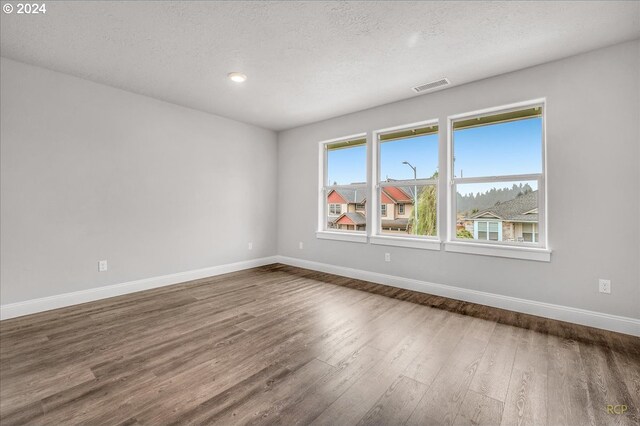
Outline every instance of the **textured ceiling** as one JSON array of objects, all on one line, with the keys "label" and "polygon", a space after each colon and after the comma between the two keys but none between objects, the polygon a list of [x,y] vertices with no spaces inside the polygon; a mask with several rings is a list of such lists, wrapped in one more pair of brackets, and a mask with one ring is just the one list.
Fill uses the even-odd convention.
[{"label": "textured ceiling", "polygon": [[[415,96],[410,87],[446,76],[456,85],[640,37],[640,2],[491,2],[479,1],[457,2],[187,2],[108,2],[48,1],[46,15],[32,16],[2,13],[0,35],[1,55],[178,104],[272,129],[280,130]],[[229,71],[241,71],[249,76],[242,86],[226,80]]]}]

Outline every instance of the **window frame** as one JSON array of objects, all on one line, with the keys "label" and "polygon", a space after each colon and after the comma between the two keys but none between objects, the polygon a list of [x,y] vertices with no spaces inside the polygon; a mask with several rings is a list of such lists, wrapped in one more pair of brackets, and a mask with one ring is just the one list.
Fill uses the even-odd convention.
[{"label": "window frame", "polygon": [[[448,213],[447,224],[447,240],[444,247],[448,251],[506,257],[513,257],[533,260],[550,261],[550,255],[551,251],[548,246],[548,235],[547,226],[548,218],[547,197],[546,116],[547,106],[545,98],[532,100],[449,116],[447,120],[447,209]],[[511,112],[539,106],[542,110],[541,158],[541,173],[475,177],[465,178],[454,178],[454,131],[453,126],[455,122],[467,119],[476,118]],[[456,234],[457,214],[457,186],[461,184],[503,182],[516,182],[536,181],[538,189],[538,227],[539,237],[537,243],[522,243],[506,241],[477,240],[459,239]]]},{"label": "window frame", "polygon": [[328,146],[334,144],[351,140],[360,139],[365,139],[365,167],[368,168],[369,156],[369,145],[366,131],[364,132],[319,142],[319,178],[318,183],[319,187],[318,196],[318,218],[316,234],[317,238],[332,240],[337,240],[362,243],[368,242],[368,231],[370,222],[368,218],[366,222],[365,231],[336,229],[327,227],[328,209],[327,194],[332,190],[344,188],[345,189],[361,189],[367,194],[369,190],[369,183],[367,178],[364,184],[348,185],[329,185],[328,179]]},{"label": "window frame", "polygon": [[[436,235],[432,236],[389,234],[382,233],[382,219],[381,208],[371,208],[370,233],[370,243],[378,245],[385,245],[434,250],[441,250],[440,225],[441,221],[440,212],[440,198],[439,177],[435,179],[421,179],[411,180],[410,185],[420,186],[433,185],[436,191]],[[380,149],[382,142],[380,136],[388,133],[427,127],[433,125],[438,126],[438,155],[437,162],[440,167],[440,138],[442,129],[437,118],[426,120],[372,131],[372,147],[371,151],[372,157],[371,190],[371,206],[381,206],[381,190],[387,186],[399,186],[393,183],[381,181],[381,154]]]}]

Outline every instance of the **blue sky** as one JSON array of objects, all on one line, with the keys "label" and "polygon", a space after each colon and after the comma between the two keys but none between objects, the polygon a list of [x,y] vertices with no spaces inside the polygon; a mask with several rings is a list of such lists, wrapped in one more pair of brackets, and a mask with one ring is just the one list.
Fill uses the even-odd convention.
[{"label": "blue sky", "polygon": [[[437,169],[438,163],[438,135],[430,135],[385,142],[381,144],[381,179],[413,179],[413,170],[408,166],[401,163],[407,161],[417,168],[418,178],[430,178]],[[366,181],[366,150],[365,146],[338,150],[328,152],[328,175],[330,183],[346,184]]]},{"label": "blue sky", "polygon": [[521,120],[454,131],[454,169],[456,177],[475,177],[514,174],[528,174],[541,172],[541,158],[542,118],[532,118]]},{"label": "blue sky", "polygon": [[[541,173],[541,151],[542,121],[541,117],[454,131],[455,176],[472,177],[537,173]],[[381,143],[381,179],[413,179],[413,171],[402,161],[407,161],[417,168],[418,178],[430,178],[437,169],[438,163],[438,135],[429,135]],[[328,173],[329,183],[346,184],[366,181],[366,146],[328,151]],[[464,192],[484,192],[495,184],[465,185]]]},{"label": "blue sky", "polygon": [[366,145],[355,147],[328,151],[328,180],[329,184],[336,184],[340,185],[349,184],[357,182],[366,182]]},{"label": "blue sky", "polygon": [[382,181],[388,178],[402,180],[414,178],[413,171],[408,165],[402,164],[406,160],[417,169],[417,178],[428,179],[438,170],[438,134],[431,135],[422,136],[381,143],[380,149],[380,177]]}]

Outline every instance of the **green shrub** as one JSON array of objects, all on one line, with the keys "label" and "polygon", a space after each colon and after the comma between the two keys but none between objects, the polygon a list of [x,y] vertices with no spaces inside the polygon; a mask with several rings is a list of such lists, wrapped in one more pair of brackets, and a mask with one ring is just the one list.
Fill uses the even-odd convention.
[{"label": "green shrub", "polygon": [[457,238],[462,239],[473,239],[473,234],[467,230],[465,229],[459,229],[456,234]]}]

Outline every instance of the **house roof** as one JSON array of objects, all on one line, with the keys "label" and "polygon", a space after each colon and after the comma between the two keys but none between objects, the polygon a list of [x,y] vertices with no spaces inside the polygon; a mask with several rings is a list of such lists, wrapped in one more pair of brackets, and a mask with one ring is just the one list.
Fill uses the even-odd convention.
[{"label": "house roof", "polygon": [[366,200],[366,189],[358,189],[343,188],[333,190],[338,193],[346,202],[351,204],[356,203],[363,204]]},{"label": "house roof", "polygon": [[366,220],[365,216],[361,213],[353,212],[346,212],[348,213],[344,213],[334,220],[334,223],[338,223],[341,219],[345,217],[349,219],[353,224],[358,225],[362,225],[366,224]]},{"label": "house roof", "polygon": [[392,186],[387,186],[383,188],[383,192],[393,200],[397,203],[412,203],[412,194],[408,194],[408,192],[398,187]]},{"label": "house roof", "polygon": [[[538,222],[538,216],[537,211],[538,203],[538,190],[519,196],[514,199],[504,202],[478,212],[468,218],[471,219],[477,219],[486,216],[494,216],[499,219],[503,220],[519,222]],[[529,212],[536,212],[534,213],[527,213]]]},{"label": "house roof", "polygon": [[[383,197],[386,195],[394,204],[403,203],[413,203],[413,188],[403,188],[392,186],[383,187]],[[338,188],[340,189],[334,189],[329,193],[328,198],[330,197],[331,193],[336,192],[347,204],[364,204],[366,201],[366,189]]]}]

